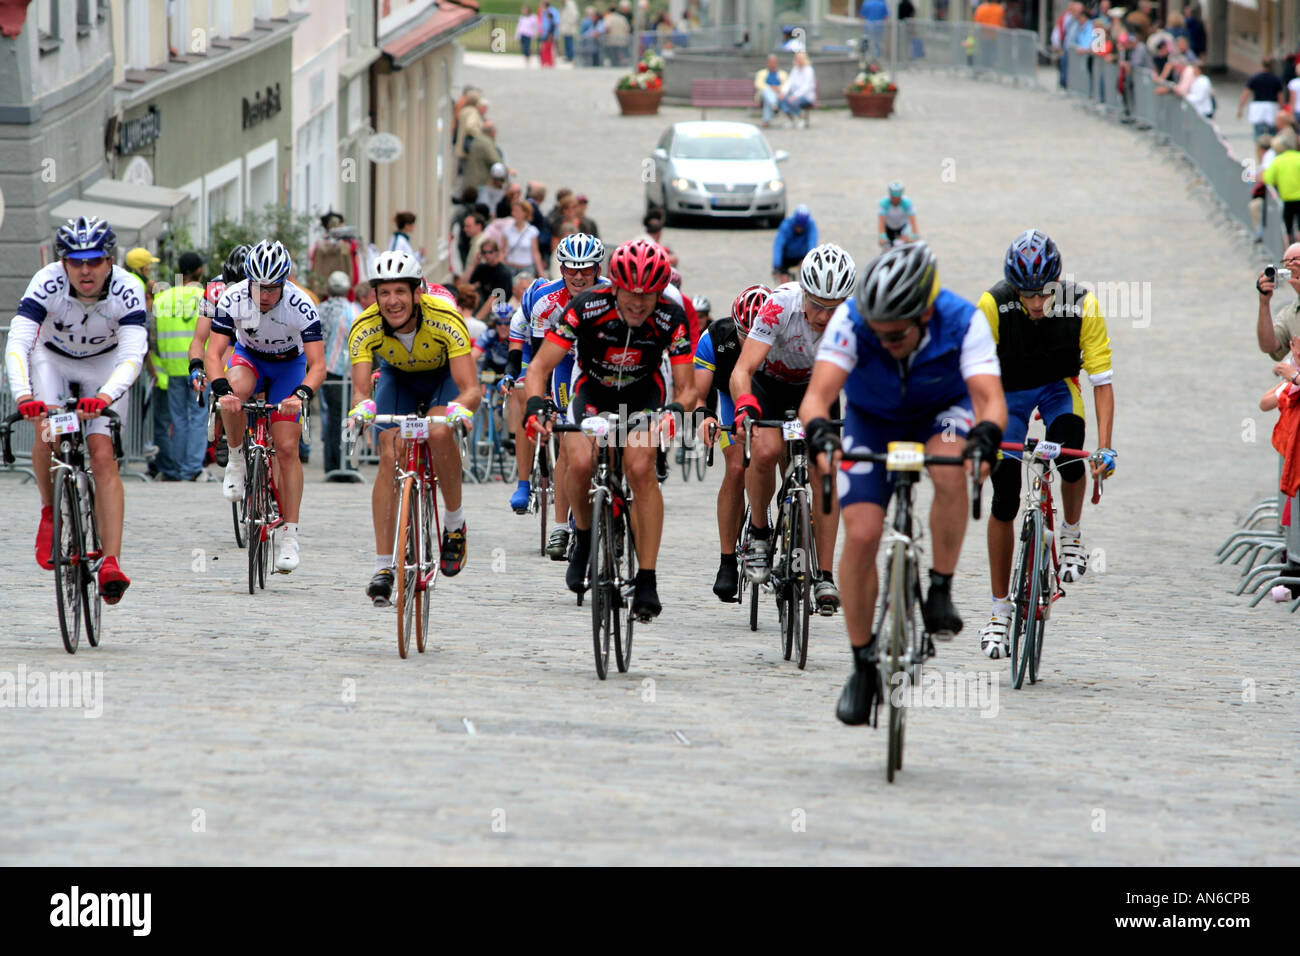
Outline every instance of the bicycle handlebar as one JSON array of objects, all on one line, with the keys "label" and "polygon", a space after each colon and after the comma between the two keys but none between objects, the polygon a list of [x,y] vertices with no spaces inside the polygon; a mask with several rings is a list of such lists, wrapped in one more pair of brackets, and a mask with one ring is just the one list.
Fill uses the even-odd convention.
[{"label": "bicycle handlebar", "polygon": [[[20,412],[15,411],[0,423],[0,458],[7,467],[16,463],[16,459],[11,449],[11,434],[13,425],[25,419]],[[109,408],[104,408],[97,417],[104,417],[110,419],[110,430],[115,458],[120,459],[124,458],[120,435],[121,419],[117,412]],[[63,412],[75,412],[78,399],[70,398],[61,405],[47,405],[47,410],[52,413]]]},{"label": "bicycle handlebar", "polygon": [[[1061,447],[1056,447],[1056,454],[1048,456],[1037,454],[1037,450],[1044,445],[1054,446],[1054,443],[1037,440],[1030,440],[1025,443],[1003,442],[1000,447],[1006,451],[1029,452],[1032,460],[1048,463],[1060,457],[1075,459],[1086,459],[1090,462],[1102,462],[1100,452],[1090,452],[1086,450]],[[1096,504],[1100,502],[1104,477],[1097,477],[1094,481],[1091,503]]]},{"label": "bicycle handlebar", "polygon": [[[862,450],[851,450],[841,452],[842,460],[868,462],[882,465],[887,463],[889,454]],[[967,460],[962,456],[940,456],[924,454],[922,458],[923,466],[928,467],[933,465],[944,466],[964,466]],[[980,494],[977,486],[980,461],[978,455],[972,455],[973,466],[972,481],[974,489],[972,512],[975,519],[979,517]],[[829,473],[823,477],[823,512],[829,514]]]}]

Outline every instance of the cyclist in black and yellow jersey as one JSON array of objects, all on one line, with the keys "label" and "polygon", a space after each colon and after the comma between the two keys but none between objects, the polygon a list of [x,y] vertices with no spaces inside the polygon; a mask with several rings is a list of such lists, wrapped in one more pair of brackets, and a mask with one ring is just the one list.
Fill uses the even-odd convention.
[{"label": "cyclist in black and yellow jersey", "polygon": [[[365,422],[377,414],[416,414],[420,406],[428,413],[461,421],[468,427],[482,397],[468,329],[460,314],[442,299],[419,293],[423,270],[415,258],[404,252],[385,252],[376,259],[370,280],[377,300],[354,321],[348,339],[353,385],[353,406],[348,416]],[[430,429],[428,444],[445,503],[440,569],[448,577],[458,574],[466,562],[466,525],[462,510],[462,462],[456,437],[447,425]],[[376,544],[375,573],[366,592],[376,606],[387,606],[392,593],[394,556],[385,552],[393,542],[395,438],[390,426],[379,426],[380,462],[371,498]],[[372,367],[378,363],[379,375],[371,398]]]},{"label": "cyclist in black and yellow jersey", "polygon": [[[1060,281],[1062,260],[1054,242],[1041,231],[1028,230],[1011,243],[1004,260],[1004,278],[980,298],[978,305],[988,320],[997,346],[1008,412],[1004,441],[1022,444],[1036,407],[1046,426],[1046,439],[1067,447],[1083,448],[1085,437],[1085,411],[1078,378],[1082,370],[1091,382],[1098,423],[1098,450],[1104,460],[1091,465],[1094,478],[1113,474],[1117,456],[1111,447],[1114,405],[1110,343],[1103,314],[1094,294],[1072,281]],[[993,601],[992,618],[980,632],[981,650],[992,659],[1008,656],[1012,605],[1009,590],[1014,539],[1013,523],[1020,507],[1021,461],[1007,456],[992,471],[993,499],[988,528],[988,548]],[[1064,521],[1057,530],[1063,582],[1079,581],[1087,569],[1088,553],[1081,540],[1080,523],[1086,482],[1083,460],[1059,464]]]}]

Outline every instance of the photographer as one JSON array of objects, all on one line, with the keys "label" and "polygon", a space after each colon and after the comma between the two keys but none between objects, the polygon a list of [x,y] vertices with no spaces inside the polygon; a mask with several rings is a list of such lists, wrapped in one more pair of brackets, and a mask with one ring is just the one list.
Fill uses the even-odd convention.
[{"label": "photographer", "polygon": [[1288,305],[1274,316],[1271,310],[1271,299],[1278,281],[1286,281],[1296,293],[1300,296],[1300,242],[1286,248],[1280,272],[1271,265],[1265,268],[1257,277],[1256,288],[1259,295],[1259,308],[1257,326],[1257,338],[1260,349],[1276,361],[1280,361],[1287,355],[1288,345],[1293,337],[1300,334],[1300,299]]}]

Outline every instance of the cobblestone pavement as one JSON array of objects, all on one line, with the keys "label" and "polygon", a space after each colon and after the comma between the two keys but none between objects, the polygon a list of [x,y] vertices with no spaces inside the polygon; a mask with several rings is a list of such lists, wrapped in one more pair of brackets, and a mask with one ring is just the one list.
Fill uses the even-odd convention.
[{"label": "cobblestone pavement", "polygon": [[[122,605],[107,611],[103,646],[66,656],[58,640],[51,581],[30,559],[37,504],[32,486],[4,478],[0,571],[6,590],[0,671],[38,673],[84,668],[102,673],[102,718],[69,708],[0,709],[0,805],[7,825],[0,860],[9,863],[646,863],[1293,864],[1297,787],[1296,621],[1281,604],[1248,609],[1212,552],[1252,500],[1268,493],[1275,461],[1256,400],[1269,383],[1269,363],[1255,351],[1249,247],[1211,220],[1182,167],[1130,131],[1098,120],[1049,93],[925,75],[909,76],[890,122],[853,121],[841,112],[818,114],[812,130],[772,130],[772,145],[789,150],[790,201],[811,204],[824,236],[866,259],[874,246],[872,205],[890,179],[904,178],[949,286],[973,298],[998,277],[1005,243],[1031,224],[1051,231],[1076,277],[1149,288],[1152,308],[1110,318],[1117,368],[1119,474],[1084,523],[1095,566],[1052,615],[1040,684],[1011,692],[1004,665],[981,657],[974,636],[988,607],[982,525],[971,527],[955,589],[968,629],[937,658],[941,669],[997,674],[996,715],[954,706],[913,711],[905,767],[894,786],[884,783],[884,732],[839,726],[832,711],[850,662],[840,620],[815,620],[807,671],[781,660],[771,604],[752,635],[741,611],[713,600],[715,469],[706,484],[666,484],[669,527],[660,561],[663,618],[638,630],[632,672],[598,682],[591,661],[589,615],[562,592],[561,567],[536,557],[534,523],[508,513],[501,484],[469,488],[470,567],[437,589],[436,633],[428,653],[403,661],[395,654],[393,613],[372,610],[360,592],[371,572],[368,492],[314,481],[307,487],[302,568],[249,598],[218,486],[127,484],[127,569],[136,581]],[[510,163],[525,177],[584,190],[606,239],[630,236],[642,215],[640,162],[665,124],[697,115],[680,107],[646,119],[616,117],[609,71],[536,74],[469,63],[464,78],[486,88]],[[743,285],[766,277],[770,230],[709,227],[668,231],[690,291],[723,303]]]}]

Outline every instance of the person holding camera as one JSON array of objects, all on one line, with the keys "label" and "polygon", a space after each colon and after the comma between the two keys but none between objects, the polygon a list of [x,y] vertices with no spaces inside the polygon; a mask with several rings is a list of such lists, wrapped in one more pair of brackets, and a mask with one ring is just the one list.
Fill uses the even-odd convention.
[{"label": "person holding camera", "polygon": [[1259,306],[1257,326],[1257,339],[1260,350],[1276,361],[1285,359],[1291,339],[1300,334],[1300,298],[1275,314],[1271,310],[1271,299],[1278,283],[1287,282],[1296,293],[1300,296],[1300,243],[1294,243],[1285,250],[1281,268],[1266,266],[1257,277],[1256,288],[1259,295]]}]

